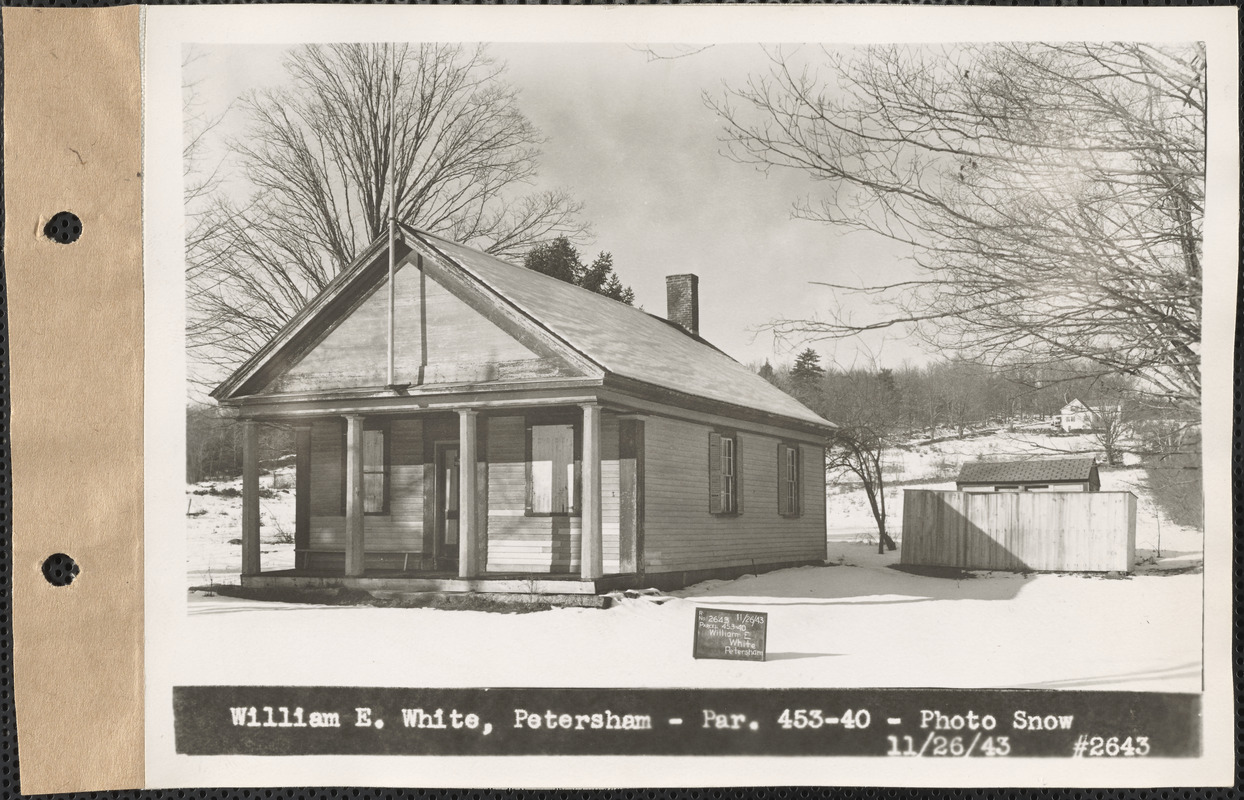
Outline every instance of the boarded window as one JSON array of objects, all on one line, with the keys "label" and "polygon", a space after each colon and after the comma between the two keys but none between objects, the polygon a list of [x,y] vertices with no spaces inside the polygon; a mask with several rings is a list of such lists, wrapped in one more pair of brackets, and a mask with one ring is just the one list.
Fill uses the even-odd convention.
[{"label": "boarded window", "polygon": [[800,452],[797,446],[778,444],[778,501],[779,513],[786,516],[797,516],[801,513],[800,500],[801,496],[800,487]]},{"label": "boarded window", "polygon": [[528,493],[528,509],[531,514],[577,514],[576,501],[575,437],[573,425],[534,425],[529,428],[530,444],[530,453]]},{"label": "boarded window", "polygon": [[709,469],[710,513],[725,514],[741,513],[742,509],[740,487],[740,468],[738,440],[737,436],[711,432],[709,442]]},{"label": "boarded window", "polygon": [[388,511],[388,438],[386,429],[377,428],[363,430],[363,470],[364,512],[373,514],[384,513]]}]

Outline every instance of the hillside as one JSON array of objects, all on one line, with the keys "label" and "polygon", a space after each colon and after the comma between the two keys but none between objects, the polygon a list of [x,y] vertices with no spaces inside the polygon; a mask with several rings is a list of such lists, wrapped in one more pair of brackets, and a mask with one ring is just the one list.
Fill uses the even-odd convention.
[{"label": "hillside", "polygon": [[[911,488],[954,490],[954,479],[962,465],[970,461],[1097,456],[1103,491],[1127,491],[1137,495],[1137,550],[1140,561],[1158,558],[1159,551],[1165,560],[1171,552],[1196,553],[1198,562],[1203,545],[1202,530],[1173,523],[1155,501],[1138,458],[1125,453],[1123,466],[1104,467],[1105,458],[1093,436],[1087,434],[1063,435],[1052,433],[1046,425],[1011,431],[1002,430],[976,434],[960,439],[948,436],[931,442],[912,441],[889,451],[882,463],[887,483],[886,496],[887,529],[897,541],[901,535],[903,489]],[[831,482],[827,490],[827,534],[830,541],[875,541],[876,527],[865,492],[859,484],[840,479]]]}]

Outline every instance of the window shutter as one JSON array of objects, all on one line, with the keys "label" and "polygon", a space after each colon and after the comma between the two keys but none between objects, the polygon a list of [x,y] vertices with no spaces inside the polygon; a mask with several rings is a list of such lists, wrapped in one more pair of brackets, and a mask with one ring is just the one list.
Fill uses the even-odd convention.
[{"label": "window shutter", "polygon": [[735,494],[735,513],[741,515],[744,511],[744,497],[743,470],[742,466],[743,460],[741,452],[740,438],[737,434],[733,436],[734,448]]},{"label": "window shutter", "polygon": [[804,480],[804,466],[802,457],[803,449],[803,445],[797,445],[793,448],[796,468],[795,480],[796,480],[795,490],[794,507],[790,510],[793,515],[802,516],[803,506],[803,499],[802,488]]},{"label": "window shutter", "polygon": [[708,460],[709,472],[709,513],[721,513],[721,485],[722,481],[721,466],[721,436],[715,432],[709,432]]},{"label": "window shutter", "polygon": [[779,442],[777,446],[777,478],[778,510],[780,515],[786,515],[790,513],[786,490],[788,479],[787,446]]}]

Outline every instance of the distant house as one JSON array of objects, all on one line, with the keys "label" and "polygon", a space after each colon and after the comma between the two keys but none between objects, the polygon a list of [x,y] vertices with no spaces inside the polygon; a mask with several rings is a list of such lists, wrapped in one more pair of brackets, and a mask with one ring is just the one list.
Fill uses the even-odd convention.
[{"label": "distant house", "polygon": [[1065,432],[1079,432],[1092,430],[1094,421],[1094,415],[1092,410],[1077,397],[1063,407],[1060,411],[1060,429]]},{"label": "distant house", "polygon": [[1100,430],[1110,425],[1118,425],[1122,420],[1120,416],[1122,410],[1120,405],[1101,405],[1090,407],[1077,398],[1073,400],[1061,409],[1059,413],[1059,428],[1065,432],[1084,432]]},{"label": "distant house", "polygon": [[1100,492],[1100,479],[1096,461],[1092,458],[1075,458],[1071,459],[1038,459],[1023,461],[997,462],[971,462],[963,466],[956,481],[956,488],[963,492]]},{"label": "distant house", "polygon": [[[387,237],[374,243],[211,395],[240,418],[244,444],[242,585],[305,586],[586,594],[627,586],[667,586],[824,561],[826,531],[824,445],[835,426],[699,337],[698,281],[693,274],[668,277],[669,320],[424,232],[402,225],[394,247],[395,277],[390,287]],[[295,569],[261,574],[257,430],[264,422],[290,426],[297,433]]]}]

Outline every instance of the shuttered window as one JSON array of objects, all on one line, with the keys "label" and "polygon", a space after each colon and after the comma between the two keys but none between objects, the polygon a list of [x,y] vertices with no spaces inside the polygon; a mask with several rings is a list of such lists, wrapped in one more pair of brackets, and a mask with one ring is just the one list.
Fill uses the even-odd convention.
[{"label": "shuttered window", "polygon": [[528,467],[528,514],[565,514],[572,515],[577,513],[577,473],[575,459],[575,437],[573,424],[558,425],[533,425],[528,428],[530,457]]},{"label": "shuttered window", "polygon": [[389,481],[388,432],[387,427],[363,430],[363,469],[364,513],[371,514],[388,513]]},{"label": "shuttered window", "polygon": [[710,431],[709,444],[709,466],[710,512],[716,514],[733,514],[742,513],[742,506],[740,464],[738,436]]},{"label": "shuttered window", "polygon": [[798,446],[783,444],[779,444],[777,454],[778,490],[778,503],[779,513],[784,516],[798,516],[801,512],[801,486],[800,451]]}]

